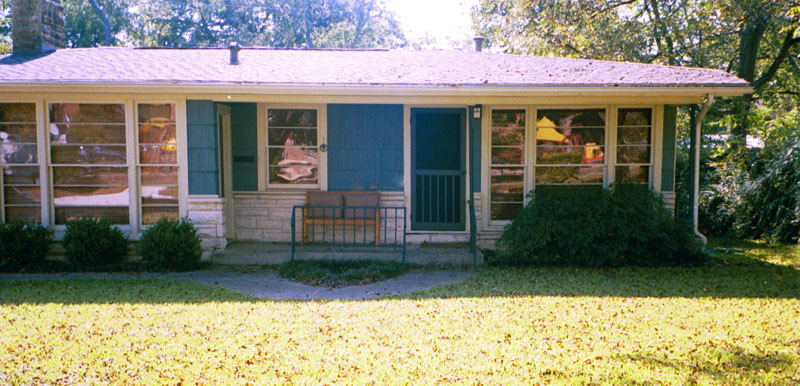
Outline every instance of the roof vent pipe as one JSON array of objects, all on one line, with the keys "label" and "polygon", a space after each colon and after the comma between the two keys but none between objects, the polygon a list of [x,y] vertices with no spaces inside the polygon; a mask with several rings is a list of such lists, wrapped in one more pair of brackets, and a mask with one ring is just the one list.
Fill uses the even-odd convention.
[{"label": "roof vent pipe", "polygon": [[484,39],[484,37],[478,36],[476,37],[474,37],[475,47],[475,51],[477,52],[481,52],[482,50],[483,43]]},{"label": "roof vent pipe", "polygon": [[238,54],[241,49],[240,45],[236,42],[232,42],[229,46],[230,56],[230,64],[233,65],[238,65],[239,61]]}]

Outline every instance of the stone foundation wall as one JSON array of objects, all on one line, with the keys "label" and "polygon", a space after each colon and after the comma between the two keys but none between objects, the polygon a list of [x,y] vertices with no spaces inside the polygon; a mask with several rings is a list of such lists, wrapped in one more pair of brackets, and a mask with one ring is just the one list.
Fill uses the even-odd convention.
[{"label": "stone foundation wall", "polygon": [[[291,214],[293,205],[305,205],[305,191],[271,191],[269,192],[242,192],[234,194],[234,222],[236,239],[244,241],[283,242],[291,242]],[[406,241],[411,244],[418,244],[424,242],[442,243],[449,242],[469,242],[469,229],[458,232],[408,232]],[[335,232],[338,241],[344,235],[349,241],[354,237],[359,242],[374,242],[374,226],[349,226],[325,227],[326,237],[332,237]],[[403,223],[402,219],[394,219],[393,212],[389,211],[382,221],[381,237],[384,243],[392,243],[396,234],[398,243],[402,241],[402,232],[395,232],[396,228],[402,227]],[[383,192],[380,201],[381,207],[406,207],[409,212],[411,206],[406,204],[402,192]],[[481,235],[481,206],[482,198],[481,193],[474,193],[479,239]],[[295,236],[297,241],[302,238],[302,224],[299,211],[297,214]],[[319,241],[322,236],[321,225],[315,225],[313,237]]]},{"label": "stone foundation wall", "polygon": [[665,205],[665,206],[670,212],[674,214],[675,210],[676,202],[676,196],[675,192],[662,192],[661,194],[663,198]]},{"label": "stone foundation wall", "polygon": [[190,196],[188,204],[188,217],[194,224],[198,231],[198,236],[201,240],[204,252],[203,257],[207,258],[214,252],[225,248],[227,243],[226,234],[225,199],[217,197]]},{"label": "stone foundation wall", "polygon": [[[249,192],[234,193],[234,222],[236,239],[244,241],[285,242],[291,242],[291,218],[293,205],[305,205],[305,191],[272,191],[268,192]],[[328,238],[335,232],[338,240],[344,234],[350,241],[353,237],[360,242],[366,239],[366,242],[374,241],[375,231],[373,226],[337,226],[335,230],[331,225],[324,230]],[[381,238],[386,238],[389,243],[393,242],[395,226],[402,227],[402,221],[395,222],[392,211],[389,211],[387,216],[382,221]],[[381,207],[396,207],[403,206],[403,192],[383,192],[380,201]],[[296,240],[300,240],[302,236],[302,221],[298,210],[296,222]],[[322,236],[322,229],[318,224],[314,230],[314,237],[319,241]]]}]

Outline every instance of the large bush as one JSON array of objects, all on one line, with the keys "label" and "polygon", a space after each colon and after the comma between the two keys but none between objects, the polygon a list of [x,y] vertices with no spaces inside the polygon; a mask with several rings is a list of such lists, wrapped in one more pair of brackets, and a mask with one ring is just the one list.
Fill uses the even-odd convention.
[{"label": "large bush", "polygon": [[592,190],[573,188],[558,188],[540,189],[533,195],[531,201],[506,228],[498,242],[498,249],[487,256],[487,263],[494,265],[570,265],[598,267],[603,266],[652,266],[694,264],[703,262],[705,258],[687,225],[677,222],[669,211],[665,210],[661,197],[642,186],[626,184],[618,184],[607,190]]},{"label": "large bush", "polygon": [[173,221],[167,218],[162,218],[144,232],[137,246],[137,252],[148,267],[148,269],[160,271],[183,271],[197,267],[202,255],[201,241],[196,235],[197,231],[189,220]]},{"label": "large bush", "polygon": [[4,271],[17,271],[21,269],[33,267],[41,264],[47,256],[53,237],[53,232],[47,228],[39,224],[28,224],[20,220],[15,220],[5,224],[0,224],[0,269]]},{"label": "large bush", "polygon": [[718,165],[718,180],[703,190],[700,202],[700,230],[711,235],[728,235],[745,238],[764,239],[775,242],[797,243],[800,238],[800,136],[795,136],[783,142],[772,144],[763,149],[751,149],[743,150],[723,164]]},{"label": "large bush", "polygon": [[66,258],[75,269],[103,269],[126,262],[128,254],[128,239],[118,228],[114,227],[105,219],[83,218],[67,222],[65,235],[63,241]]}]

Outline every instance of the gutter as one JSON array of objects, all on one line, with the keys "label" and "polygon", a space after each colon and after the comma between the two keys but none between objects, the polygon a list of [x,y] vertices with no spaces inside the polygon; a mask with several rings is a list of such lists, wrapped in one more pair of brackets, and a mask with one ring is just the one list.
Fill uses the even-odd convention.
[{"label": "gutter", "polygon": [[693,230],[695,234],[702,242],[705,246],[707,243],[707,237],[700,232],[698,228],[699,210],[699,183],[701,143],[702,136],[701,131],[702,122],[711,106],[715,102],[714,93],[709,93],[696,120],[695,135],[694,141],[695,141],[694,167],[693,212]]}]

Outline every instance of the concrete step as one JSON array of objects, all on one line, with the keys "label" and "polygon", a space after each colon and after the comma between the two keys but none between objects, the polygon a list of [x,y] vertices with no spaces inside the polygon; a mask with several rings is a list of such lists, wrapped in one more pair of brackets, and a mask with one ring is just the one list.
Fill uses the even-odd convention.
[{"label": "concrete step", "polygon": [[[275,265],[284,263],[291,260],[291,244],[248,242],[236,242],[228,245],[226,249],[215,253],[211,258],[213,263],[228,265]],[[303,246],[297,246],[295,253],[295,259],[366,259],[386,261],[403,261],[402,249],[360,246],[356,247]],[[425,246],[417,245],[407,245],[405,262],[423,265],[473,265],[473,258],[469,248],[452,248],[450,244],[443,247],[433,247],[429,244]],[[482,256],[478,250],[476,257],[479,264],[483,264]]]}]

